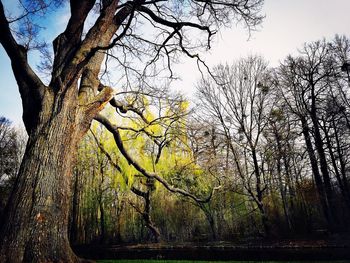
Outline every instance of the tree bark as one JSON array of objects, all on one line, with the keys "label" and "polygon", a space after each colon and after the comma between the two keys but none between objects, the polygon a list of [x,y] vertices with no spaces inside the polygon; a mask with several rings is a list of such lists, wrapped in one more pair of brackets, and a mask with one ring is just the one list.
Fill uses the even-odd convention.
[{"label": "tree bark", "polygon": [[[0,245],[1,262],[78,262],[78,259],[71,250],[68,239],[68,219],[72,171],[71,170],[75,160],[75,153],[83,129],[77,122],[78,116],[74,102],[74,95],[63,103],[53,103],[49,107],[45,107],[40,115],[41,124],[36,126],[29,135],[29,139],[19,173],[5,213],[6,220],[1,231],[2,239]],[[46,102],[53,101],[52,96],[48,95],[44,98]]]}]

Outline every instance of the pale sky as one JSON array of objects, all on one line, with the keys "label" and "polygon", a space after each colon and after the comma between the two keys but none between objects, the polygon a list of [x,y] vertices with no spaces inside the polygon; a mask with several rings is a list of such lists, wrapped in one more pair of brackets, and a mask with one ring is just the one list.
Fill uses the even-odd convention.
[{"label": "pale sky", "polygon": [[[258,54],[263,56],[269,61],[271,66],[276,66],[289,54],[296,53],[298,48],[302,47],[303,43],[318,40],[324,38],[331,40],[336,34],[350,36],[350,0],[265,0],[263,12],[267,16],[258,32],[253,32],[249,40],[246,30],[240,25],[233,25],[231,29],[224,29],[216,38],[212,45],[212,49],[210,53],[205,54],[204,58],[211,67],[219,63],[231,63],[241,57],[253,54]],[[21,123],[22,108],[18,89],[11,70],[11,65],[1,45],[0,46],[0,114],[10,119],[17,124]],[[195,62],[185,58],[184,63],[175,67],[177,74],[183,78],[181,82],[174,83],[174,88],[180,89],[190,96],[194,91],[194,86],[200,75],[196,70]],[[51,19],[55,29],[49,31],[54,35],[59,28],[63,26],[58,23],[66,19],[57,20]],[[8,3],[14,0],[4,0],[4,4]],[[61,13],[61,17],[65,15]]]}]

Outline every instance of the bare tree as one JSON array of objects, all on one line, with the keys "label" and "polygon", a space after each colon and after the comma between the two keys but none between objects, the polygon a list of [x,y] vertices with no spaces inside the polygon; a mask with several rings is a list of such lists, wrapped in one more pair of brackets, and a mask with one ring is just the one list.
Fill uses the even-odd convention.
[{"label": "bare tree", "polygon": [[281,66],[279,71],[281,90],[281,94],[285,99],[285,103],[292,113],[296,116],[300,123],[311,165],[314,178],[318,191],[321,203],[325,217],[328,223],[328,227],[332,231],[339,227],[339,221],[337,209],[337,201],[334,178],[338,181],[338,184],[345,198],[348,199],[347,192],[347,185],[343,183],[343,178],[346,178],[345,174],[341,175],[341,170],[344,171],[345,165],[341,148],[346,150],[348,142],[343,141],[342,147],[338,140],[341,133],[346,137],[347,130],[342,129],[340,123],[346,123],[348,114],[347,104],[342,102],[343,98],[347,96],[344,88],[346,82],[346,78],[341,71],[341,65],[344,58],[348,56],[349,49],[344,38],[336,37],[332,43],[324,40],[305,44],[299,55],[295,57],[289,56]]},{"label": "bare tree", "polygon": [[210,117],[215,119],[226,138],[235,166],[236,171],[243,183],[244,188],[256,204],[261,214],[262,222],[266,234],[269,235],[269,227],[267,213],[263,200],[267,185],[264,181],[264,153],[261,146],[264,140],[263,136],[263,132],[268,122],[267,116],[272,106],[268,98],[269,88],[271,81],[267,64],[261,57],[250,57],[241,60],[231,67],[227,66],[220,66],[215,70],[216,82],[208,78],[201,81],[198,88],[199,96],[205,111]]}]

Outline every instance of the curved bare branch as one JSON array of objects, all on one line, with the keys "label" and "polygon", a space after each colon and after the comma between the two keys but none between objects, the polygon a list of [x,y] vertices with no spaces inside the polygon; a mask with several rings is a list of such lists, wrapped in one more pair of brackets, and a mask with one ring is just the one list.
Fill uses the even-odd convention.
[{"label": "curved bare branch", "polygon": [[128,162],[131,165],[139,172],[144,176],[148,178],[153,178],[163,185],[165,188],[171,192],[183,195],[183,196],[188,197],[192,199],[196,202],[203,203],[209,202],[214,192],[215,188],[209,193],[208,197],[202,199],[182,189],[171,186],[164,178],[155,173],[151,173],[146,170],[133,158],[129,154],[125,148],[119,132],[117,128],[108,119],[101,115],[95,116],[95,120],[102,124],[108,131],[112,133],[116,144],[119,150]]}]

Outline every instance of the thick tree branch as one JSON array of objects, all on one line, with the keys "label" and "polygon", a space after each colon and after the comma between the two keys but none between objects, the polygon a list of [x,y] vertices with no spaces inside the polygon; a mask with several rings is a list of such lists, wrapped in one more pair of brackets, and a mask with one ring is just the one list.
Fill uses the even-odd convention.
[{"label": "thick tree branch", "polygon": [[[94,25],[90,29],[86,35],[84,40],[80,42],[80,45],[75,48],[72,53],[66,61],[68,61],[60,68],[63,70],[56,70],[53,75],[50,85],[58,89],[68,87],[77,80],[79,76],[84,68],[90,61],[95,55],[97,51],[95,52],[90,52],[95,48],[101,44],[99,43],[108,43],[120,25],[116,25],[113,21],[116,11],[118,7],[118,0],[114,0],[107,6],[101,10],[101,13]],[[87,6],[85,10],[86,12],[90,6]],[[56,54],[56,57],[60,56],[60,54]],[[121,10],[117,13],[119,13],[123,10]]]},{"label": "thick tree branch", "polygon": [[3,3],[0,0],[0,26],[1,30],[0,37],[0,44],[3,46],[11,61],[12,68],[17,82],[22,99],[23,109],[23,120],[27,131],[29,134],[37,120],[46,87],[32,69],[28,63],[27,56],[27,50],[22,46],[17,43],[12,34],[4,12]]},{"label": "thick tree branch", "polygon": [[3,5],[0,0],[0,25],[1,31],[0,38],[0,42],[4,48],[9,57],[11,61],[15,76],[17,80],[25,81],[29,84],[26,85],[31,87],[31,89],[35,89],[39,90],[43,88],[44,86],[40,79],[34,72],[29,65],[27,59],[27,50],[22,46],[17,43],[12,34],[7,20],[4,11]]},{"label": "thick tree branch", "polygon": [[56,38],[53,43],[54,51],[55,53],[54,68],[57,71],[61,71],[57,69],[66,64],[77,47],[81,40],[83,30],[85,21],[89,13],[94,6],[95,0],[77,1],[72,0],[70,3],[71,15],[65,31]]},{"label": "thick tree branch", "polygon": [[145,13],[150,16],[152,20],[158,23],[168,27],[171,27],[178,30],[184,27],[190,27],[200,29],[200,30],[207,31],[210,36],[214,33],[208,28],[210,27],[190,22],[183,22],[177,21],[175,22],[164,19],[156,15],[153,11],[146,7],[142,5],[137,7],[137,10],[141,12]]}]

